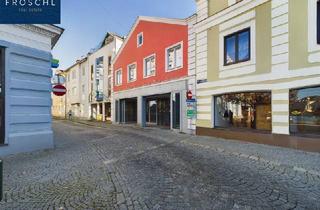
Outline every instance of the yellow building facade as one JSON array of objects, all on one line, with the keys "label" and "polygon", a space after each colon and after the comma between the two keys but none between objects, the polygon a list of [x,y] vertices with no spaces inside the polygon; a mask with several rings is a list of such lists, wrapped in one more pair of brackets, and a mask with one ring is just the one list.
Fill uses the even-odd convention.
[{"label": "yellow building facade", "polygon": [[276,145],[313,151],[320,151],[320,51],[318,22],[319,14],[319,0],[313,0],[209,0],[197,0],[197,22],[194,27],[196,44],[195,59],[197,82],[197,134],[202,135],[210,135],[259,143]]}]

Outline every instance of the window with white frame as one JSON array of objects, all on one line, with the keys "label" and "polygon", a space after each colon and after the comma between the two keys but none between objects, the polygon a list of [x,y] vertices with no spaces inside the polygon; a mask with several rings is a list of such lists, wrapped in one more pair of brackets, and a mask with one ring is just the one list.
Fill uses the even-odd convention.
[{"label": "window with white frame", "polygon": [[122,70],[121,69],[116,71],[116,76],[115,81],[116,85],[121,85],[122,83]]},{"label": "window with white frame", "polygon": [[143,45],[144,37],[143,36],[143,32],[142,32],[138,34],[137,37],[137,47],[139,47]]},{"label": "window with white frame", "polygon": [[136,65],[134,62],[134,64],[130,64],[128,67],[128,82],[131,82],[136,80],[136,68],[137,70]]},{"label": "window with white frame", "polygon": [[156,75],[155,74],[156,66],[155,61],[156,63],[155,59],[155,55],[152,55],[144,59],[144,77],[148,77]]},{"label": "window with white frame", "polygon": [[175,70],[181,68],[182,68],[183,64],[183,50],[182,43],[178,43],[180,44],[175,45],[172,47],[171,47],[166,50],[166,70],[169,71]]}]

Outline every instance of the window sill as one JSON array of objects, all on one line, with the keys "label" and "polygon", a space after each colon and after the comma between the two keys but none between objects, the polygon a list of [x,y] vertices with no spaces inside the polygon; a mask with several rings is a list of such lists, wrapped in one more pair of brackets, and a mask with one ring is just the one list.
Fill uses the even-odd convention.
[{"label": "window sill", "polygon": [[246,61],[230,64],[226,65],[224,64],[220,66],[220,71],[230,70],[243,67],[251,65],[255,65],[256,63],[251,59]]},{"label": "window sill", "polygon": [[272,131],[263,130],[259,130],[246,128],[230,128],[216,127],[212,128],[214,129],[224,131],[239,132],[248,133],[252,133],[267,134],[272,134]]},{"label": "window sill", "polygon": [[128,80],[128,83],[132,83],[138,80],[136,79],[134,80]]},{"label": "window sill", "polygon": [[155,77],[156,75],[155,74],[153,75],[145,76],[142,78],[146,79],[151,77]]},{"label": "window sill", "polygon": [[182,66],[180,67],[179,67],[171,69],[166,69],[166,72],[170,72],[179,70],[183,68],[183,66]]}]

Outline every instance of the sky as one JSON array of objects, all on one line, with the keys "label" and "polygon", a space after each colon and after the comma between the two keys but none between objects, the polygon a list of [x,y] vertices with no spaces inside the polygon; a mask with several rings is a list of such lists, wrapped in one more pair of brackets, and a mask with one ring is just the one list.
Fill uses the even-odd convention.
[{"label": "sky", "polygon": [[64,70],[72,65],[80,57],[87,54],[91,49],[96,47],[102,40],[107,32],[113,32],[125,37],[129,32],[137,17],[138,16],[149,16],[173,18],[185,18],[190,16],[195,13],[196,9],[195,0],[61,0],[61,24],[59,26],[66,30],[53,50],[53,57],[60,60],[60,69]]}]

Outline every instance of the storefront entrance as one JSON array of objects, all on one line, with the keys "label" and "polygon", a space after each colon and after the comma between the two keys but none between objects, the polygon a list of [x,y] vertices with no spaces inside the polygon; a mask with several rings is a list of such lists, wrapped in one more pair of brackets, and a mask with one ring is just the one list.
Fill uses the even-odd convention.
[{"label": "storefront entrance", "polygon": [[5,72],[5,52],[3,48],[0,48],[0,144],[4,144],[5,134],[5,88],[4,84],[5,84],[4,80]]},{"label": "storefront entrance", "polygon": [[170,120],[171,122],[170,115],[170,94],[163,94],[165,95],[147,96],[145,102],[146,100],[146,125],[149,126],[158,126],[166,128],[170,128]]},{"label": "storefront entrance", "polygon": [[122,123],[137,123],[137,98],[131,98],[127,99],[124,99],[120,100],[119,109],[119,122]]}]

